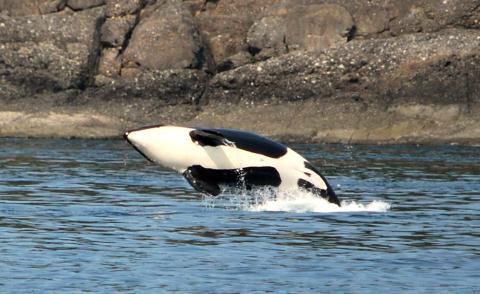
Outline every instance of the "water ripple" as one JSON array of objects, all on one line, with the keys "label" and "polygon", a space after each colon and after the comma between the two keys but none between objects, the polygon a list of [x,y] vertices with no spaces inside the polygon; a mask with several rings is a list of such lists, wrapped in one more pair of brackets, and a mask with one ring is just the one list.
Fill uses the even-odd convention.
[{"label": "water ripple", "polygon": [[149,164],[121,141],[0,139],[0,293],[136,292],[235,293],[282,292],[286,293],[323,292],[369,293],[376,291],[391,293],[419,292],[438,293],[479,293],[480,240],[480,148],[455,146],[356,146],[299,144],[292,146],[320,167],[345,202],[342,209],[305,193],[276,198],[264,191],[253,195],[231,193],[217,198],[205,198],[197,193],[178,175]]}]

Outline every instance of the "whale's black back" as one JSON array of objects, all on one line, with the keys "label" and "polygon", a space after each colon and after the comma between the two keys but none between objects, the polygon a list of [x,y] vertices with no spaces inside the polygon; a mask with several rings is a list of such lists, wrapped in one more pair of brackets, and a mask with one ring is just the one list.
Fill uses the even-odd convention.
[{"label": "whale's black back", "polygon": [[287,147],[279,143],[267,138],[251,133],[243,131],[228,129],[201,129],[202,131],[220,134],[228,140],[234,143],[236,148],[242,149],[247,151],[264,155],[270,157],[275,158],[279,158],[287,153]]}]

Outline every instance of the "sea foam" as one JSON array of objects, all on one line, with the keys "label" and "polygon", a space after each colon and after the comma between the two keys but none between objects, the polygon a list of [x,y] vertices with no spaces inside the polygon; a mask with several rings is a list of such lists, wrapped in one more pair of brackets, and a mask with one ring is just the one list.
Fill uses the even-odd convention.
[{"label": "sea foam", "polygon": [[367,203],[363,203],[351,200],[343,200],[340,208],[335,204],[331,203],[320,197],[304,191],[297,190],[285,192],[279,192],[269,188],[267,189],[256,189],[248,192],[235,190],[227,191],[219,196],[206,196],[203,201],[207,207],[224,207],[230,209],[252,211],[258,212],[265,211],[291,212],[302,213],[310,212],[321,213],[346,212],[385,212],[389,210],[391,206],[388,202],[377,200]]}]

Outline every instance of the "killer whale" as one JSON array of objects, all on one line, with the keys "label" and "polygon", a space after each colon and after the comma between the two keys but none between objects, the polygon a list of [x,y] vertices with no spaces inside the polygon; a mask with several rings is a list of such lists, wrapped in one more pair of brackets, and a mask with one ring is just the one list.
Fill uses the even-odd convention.
[{"label": "killer whale", "polygon": [[182,174],[192,187],[200,192],[215,195],[220,194],[222,185],[249,189],[256,186],[267,186],[276,187],[281,190],[304,189],[340,206],[340,200],[326,179],[310,162],[288,147],[270,139],[253,133],[233,129],[211,128],[192,128],[164,125],[154,125],[126,131],[123,136],[136,150],[148,160]]}]

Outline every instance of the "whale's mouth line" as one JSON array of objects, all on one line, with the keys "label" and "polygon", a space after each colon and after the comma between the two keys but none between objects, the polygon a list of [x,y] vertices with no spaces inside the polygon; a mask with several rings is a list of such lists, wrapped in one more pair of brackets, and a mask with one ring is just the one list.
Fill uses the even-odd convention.
[{"label": "whale's mouth line", "polygon": [[139,153],[146,159],[150,162],[154,163],[152,162],[155,162],[152,160],[147,156],[137,147],[128,139],[128,134],[132,131],[126,131],[123,136],[126,141]]}]

